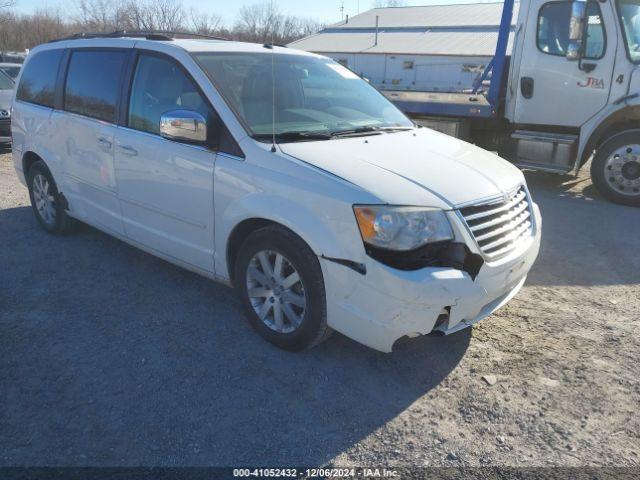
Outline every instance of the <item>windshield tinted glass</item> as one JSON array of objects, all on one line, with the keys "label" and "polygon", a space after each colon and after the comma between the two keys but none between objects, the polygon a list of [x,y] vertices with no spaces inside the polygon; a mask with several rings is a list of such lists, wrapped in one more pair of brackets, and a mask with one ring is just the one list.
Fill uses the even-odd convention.
[{"label": "windshield tinted glass", "polygon": [[636,63],[640,62],[640,0],[618,0],[617,3],[618,12],[623,29],[624,34],[630,59]]},{"label": "windshield tinted glass", "polygon": [[7,76],[1,72],[0,73],[0,90],[9,90],[13,88],[14,84],[12,80]]},{"label": "windshield tinted glass", "polygon": [[13,79],[16,79],[20,71],[20,67],[14,66],[9,66],[5,67],[0,67],[5,73]]},{"label": "windshield tinted glass", "polygon": [[315,132],[330,133],[366,127],[412,127],[411,121],[376,90],[350,71],[332,60],[300,55],[280,54],[266,53],[195,53],[196,58],[208,74],[219,91],[243,121],[252,134],[265,135],[272,133],[273,107],[272,59],[275,76],[275,130],[277,134],[295,132]]}]

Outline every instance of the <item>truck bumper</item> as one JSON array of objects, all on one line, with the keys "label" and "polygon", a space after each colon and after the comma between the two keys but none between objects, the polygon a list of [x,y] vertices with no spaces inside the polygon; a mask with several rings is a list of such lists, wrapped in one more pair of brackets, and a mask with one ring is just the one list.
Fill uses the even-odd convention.
[{"label": "truck bumper", "polygon": [[[451,268],[428,268],[412,271],[402,271],[388,267],[372,259],[368,259],[365,276],[349,268],[326,259],[320,259],[325,277],[329,327],[365,345],[383,352],[391,352],[395,341],[404,336],[415,336],[430,333],[435,329],[444,334],[453,333],[476,323],[492,313],[509,301],[522,287],[539,251],[541,236],[541,222],[538,207],[534,206],[537,227],[534,236],[517,250],[496,262],[484,264],[474,280],[464,271]],[[436,324],[441,314],[446,314],[446,321]]]}]

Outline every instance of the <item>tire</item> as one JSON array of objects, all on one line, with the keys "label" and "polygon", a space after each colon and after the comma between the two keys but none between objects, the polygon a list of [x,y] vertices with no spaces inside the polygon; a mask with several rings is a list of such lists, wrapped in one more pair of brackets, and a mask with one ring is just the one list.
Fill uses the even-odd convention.
[{"label": "tire", "polygon": [[606,141],[597,149],[591,164],[591,178],[598,191],[608,200],[616,203],[631,206],[640,206],[640,129],[617,134]]},{"label": "tire", "polygon": [[[263,338],[280,348],[291,351],[298,351],[313,347],[329,337],[331,330],[327,325],[326,296],[321,268],[317,257],[304,241],[292,232],[280,226],[268,226],[252,232],[241,245],[235,265],[234,282],[246,314],[252,326]],[[296,271],[300,280],[294,283]],[[274,272],[272,277],[264,274]],[[269,268],[264,268],[267,261]]]},{"label": "tire", "polygon": [[73,219],[66,213],[64,200],[58,190],[55,182],[51,173],[46,165],[43,161],[37,161],[31,165],[27,175],[27,182],[31,204],[35,217],[42,228],[48,232],[55,235],[62,235],[70,232],[74,225]]}]

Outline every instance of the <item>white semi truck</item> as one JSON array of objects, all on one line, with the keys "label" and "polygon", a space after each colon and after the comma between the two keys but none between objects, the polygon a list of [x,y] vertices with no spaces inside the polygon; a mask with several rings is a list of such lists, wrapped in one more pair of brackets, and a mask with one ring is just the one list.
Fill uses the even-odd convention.
[{"label": "white semi truck", "polygon": [[640,207],[640,0],[592,0],[584,1],[550,0],[524,0],[520,2],[510,57],[506,53],[512,22],[513,0],[507,0],[504,4],[500,29],[494,58],[469,91],[452,93],[387,90],[382,92],[418,123],[462,138],[499,153],[520,167],[563,173],[576,173],[592,157],[591,177],[598,190],[610,201]]}]

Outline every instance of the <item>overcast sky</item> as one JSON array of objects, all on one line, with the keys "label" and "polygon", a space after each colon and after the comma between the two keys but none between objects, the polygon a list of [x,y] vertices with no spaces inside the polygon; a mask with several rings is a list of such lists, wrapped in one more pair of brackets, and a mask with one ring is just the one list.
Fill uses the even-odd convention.
[{"label": "overcast sky", "polygon": [[[341,5],[344,4],[344,13],[354,16],[359,11],[365,11],[373,6],[374,0],[274,0],[283,12],[288,14],[305,17],[311,17],[325,23],[332,23],[341,20]],[[215,13],[221,16],[226,24],[232,24],[240,6],[262,3],[262,0],[183,0],[185,5],[199,10]],[[50,7],[56,8],[64,6],[66,12],[70,6],[75,4],[74,0],[17,0],[15,9],[29,14],[35,10]],[[407,0],[406,5],[427,5],[461,3],[476,3],[483,0]]]}]

